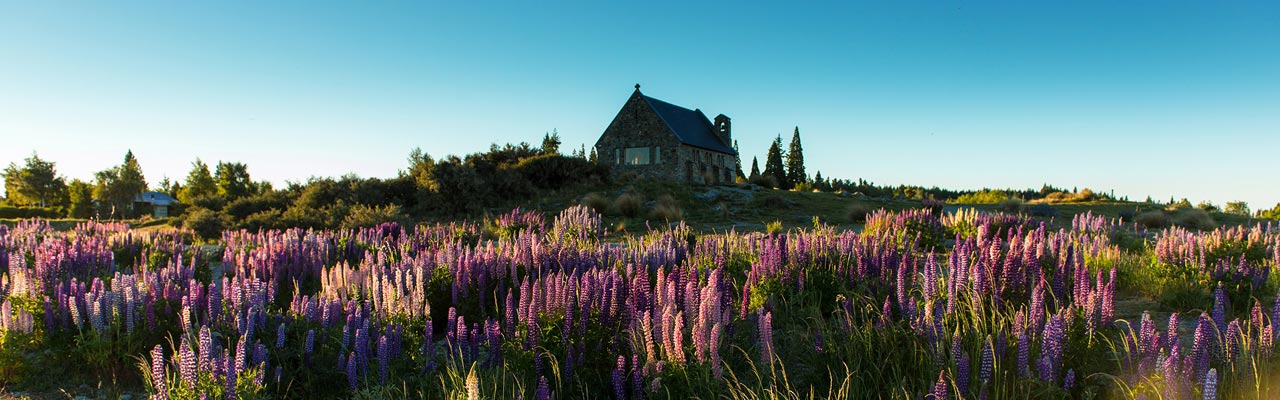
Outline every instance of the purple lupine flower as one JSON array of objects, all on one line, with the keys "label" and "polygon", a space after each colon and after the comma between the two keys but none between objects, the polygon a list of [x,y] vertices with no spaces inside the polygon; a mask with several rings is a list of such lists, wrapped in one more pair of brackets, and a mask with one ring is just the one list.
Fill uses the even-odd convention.
[{"label": "purple lupine flower", "polygon": [[212,371],[213,346],[211,332],[209,327],[206,325],[200,329],[198,339],[199,352],[198,359],[201,369],[207,371]]},{"label": "purple lupine flower", "polygon": [[387,336],[385,335],[381,335],[378,341],[377,348],[379,364],[379,385],[386,385],[389,369],[389,361],[391,357]]},{"label": "purple lupine flower", "polygon": [[617,363],[612,375],[612,381],[615,392],[615,398],[619,400],[625,400],[626,374],[626,358],[620,355],[617,359]]},{"label": "purple lupine flower", "polygon": [[1209,368],[1209,364],[1212,348],[1213,332],[1212,334],[1213,326],[1208,314],[1202,313],[1198,322],[1195,332],[1192,350],[1188,357],[1194,361],[1195,369],[1192,381],[1200,381]]},{"label": "purple lupine flower", "polygon": [[284,347],[286,336],[286,327],[284,322],[281,322],[279,326],[277,331],[276,348],[279,349],[283,349]]},{"label": "purple lupine flower", "polygon": [[1074,369],[1068,369],[1068,370],[1064,379],[1064,384],[1063,389],[1069,391],[1074,388],[1075,384],[1075,378],[1076,378]]},{"label": "purple lupine flower", "polygon": [[955,378],[955,382],[959,391],[962,395],[968,393],[969,379],[970,374],[971,362],[969,355],[965,352],[961,351],[960,356],[956,359],[957,367],[957,372]]},{"label": "purple lupine flower", "polygon": [[632,381],[632,395],[633,399],[641,399],[645,398],[645,394],[643,380],[645,371],[640,362],[639,354],[633,354],[632,357],[631,363],[633,371],[631,375]]},{"label": "purple lupine flower", "polygon": [[240,369],[242,360],[235,360],[229,355],[225,357],[226,369],[225,390],[224,392],[226,400],[236,400],[236,389],[238,374],[242,371]]},{"label": "purple lupine flower", "polygon": [[1240,352],[1240,342],[1242,338],[1242,330],[1239,319],[1234,319],[1229,324],[1225,336],[1222,351],[1223,349],[1224,363],[1228,365],[1234,364],[1236,359]]},{"label": "purple lupine flower", "polygon": [[1178,337],[1178,313],[1174,312],[1170,316],[1167,326],[1164,346],[1167,348],[1171,348],[1179,342]]},{"label": "purple lupine flower", "polygon": [[1030,376],[1029,357],[1029,339],[1025,333],[1020,333],[1018,339],[1018,344],[1017,367],[1019,376],[1024,377]]},{"label": "purple lupine flower", "polygon": [[1204,400],[1216,400],[1217,390],[1217,374],[1216,369],[1210,369],[1205,378],[1202,391]]},{"label": "purple lupine flower", "polygon": [[992,350],[990,335],[984,345],[981,356],[981,365],[979,375],[980,380],[983,384],[990,383],[994,373],[994,359],[995,355]]},{"label": "purple lupine flower", "polygon": [[152,363],[152,380],[153,386],[156,391],[156,398],[163,399],[167,399],[166,372],[164,357],[164,351],[158,343],[151,351]]},{"label": "purple lupine flower", "polygon": [[549,385],[547,380],[545,376],[539,376],[537,383],[536,396],[536,400],[550,400],[551,398]]},{"label": "purple lupine flower", "polygon": [[356,390],[358,381],[356,355],[353,351],[347,358],[346,371],[349,386],[352,391]]},{"label": "purple lupine flower", "polygon": [[315,330],[311,328],[307,333],[304,345],[304,360],[308,365],[310,362],[310,358],[311,354],[314,350],[315,344]]},{"label": "purple lupine flower", "polygon": [[761,356],[761,361],[767,364],[773,364],[774,358],[772,318],[771,312],[766,312],[759,317],[759,333],[758,337]]},{"label": "purple lupine flower", "polygon": [[947,384],[945,378],[945,371],[940,371],[939,376],[934,388],[933,395],[934,400],[946,400],[948,397],[948,389]]},{"label": "purple lupine flower", "polygon": [[196,355],[192,350],[186,335],[184,335],[180,342],[179,353],[179,358],[180,362],[179,367],[180,378],[184,383],[188,389],[194,389],[197,379],[197,359]]},{"label": "purple lupine flower", "polygon": [[1228,298],[1225,292],[1223,283],[1219,282],[1215,292],[1215,300],[1211,315],[1214,323],[1217,327],[1219,332],[1223,332],[1227,330],[1226,314],[1226,310]]}]

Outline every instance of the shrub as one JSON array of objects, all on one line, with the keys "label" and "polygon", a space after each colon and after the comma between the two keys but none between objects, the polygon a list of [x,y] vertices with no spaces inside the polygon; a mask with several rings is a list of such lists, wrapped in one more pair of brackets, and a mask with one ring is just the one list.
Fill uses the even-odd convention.
[{"label": "shrub", "polygon": [[1198,209],[1186,209],[1179,212],[1175,215],[1174,220],[1177,225],[1187,228],[1193,229],[1206,230],[1214,228],[1217,224],[1205,210],[1197,208]]},{"label": "shrub", "polygon": [[623,216],[631,218],[638,216],[643,206],[644,199],[640,195],[633,193],[624,193],[614,200],[613,207],[617,213]]},{"label": "shrub", "polygon": [[1118,212],[1118,216],[1122,222],[1128,222],[1133,220],[1136,215],[1136,210],[1122,210]]},{"label": "shrub", "polygon": [[1161,211],[1149,211],[1138,215],[1135,220],[1138,224],[1147,228],[1154,229],[1163,228],[1169,225],[1170,219],[1168,215]]},{"label": "shrub", "polygon": [[808,182],[801,182],[797,184],[792,188],[793,191],[802,192],[813,192],[814,188],[812,184]]},{"label": "shrub", "polygon": [[399,205],[373,206],[358,204],[350,208],[348,213],[341,223],[342,228],[349,229],[372,227],[388,222],[395,222],[404,226],[407,220]]},{"label": "shrub", "polygon": [[752,184],[768,188],[775,188],[779,186],[779,184],[776,177],[769,175],[765,175],[761,174],[750,178],[748,181]]},{"label": "shrub", "polygon": [[43,218],[48,219],[61,217],[63,213],[59,212],[53,208],[25,207],[20,208],[10,207],[0,207],[0,218],[16,219],[39,218]]},{"label": "shrub", "polygon": [[199,238],[207,241],[216,239],[220,237],[225,225],[224,221],[214,211],[203,208],[195,208],[186,215],[184,223],[185,228],[195,233]]},{"label": "shrub", "polygon": [[1232,201],[1226,203],[1223,212],[1227,214],[1242,216],[1247,217],[1251,215],[1249,207],[1247,203],[1243,201]]},{"label": "shrub", "polygon": [[582,200],[581,204],[592,209],[598,213],[603,214],[608,210],[610,202],[607,197],[601,194],[592,192],[594,193],[588,193]]},{"label": "shrub", "polygon": [[663,195],[658,201],[651,213],[652,218],[668,221],[678,221],[683,219],[683,211],[674,198],[669,195]]},{"label": "shrub", "polygon": [[1050,218],[1058,216],[1058,209],[1052,205],[1041,203],[1039,204],[1034,204],[1028,207],[1028,211],[1031,215],[1044,218]]},{"label": "shrub", "polygon": [[1011,197],[1000,202],[999,206],[1001,210],[1007,213],[1012,213],[1017,214],[1025,212],[1025,206],[1024,202],[1020,199]]},{"label": "shrub", "polygon": [[846,211],[846,218],[852,223],[863,223],[866,221],[867,217],[872,211],[871,207],[860,203],[851,204]]},{"label": "shrub", "polygon": [[989,190],[985,189],[979,192],[965,194],[961,195],[953,201],[953,203],[964,204],[997,204],[1006,199],[1009,198],[1009,194],[1001,190]]}]

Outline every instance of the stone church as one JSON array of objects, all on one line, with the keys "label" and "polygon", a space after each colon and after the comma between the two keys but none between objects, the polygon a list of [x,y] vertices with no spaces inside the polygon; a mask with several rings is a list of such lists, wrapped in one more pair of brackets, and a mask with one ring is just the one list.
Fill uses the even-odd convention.
[{"label": "stone church", "polygon": [[595,148],[599,162],[608,165],[614,175],[633,173],[638,176],[698,183],[714,183],[733,182],[739,167],[731,135],[730,118],[722,114],[716,116],[713,123],[699,108],[691,110],[644,95],[637,84],[633,93],[596,143]]}]

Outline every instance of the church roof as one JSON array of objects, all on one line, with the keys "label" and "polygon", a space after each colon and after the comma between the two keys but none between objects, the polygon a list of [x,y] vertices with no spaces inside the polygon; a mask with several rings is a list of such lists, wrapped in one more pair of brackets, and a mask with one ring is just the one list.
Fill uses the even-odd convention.
[{"label": "church roof", "polygon": [[692,110],[647,96],[641,95],[644,99],[678,138],[682,143],[696,147],[728,154],[737,154],[730,146],[722,142],[715,134],[713,125],[700,110]]}]

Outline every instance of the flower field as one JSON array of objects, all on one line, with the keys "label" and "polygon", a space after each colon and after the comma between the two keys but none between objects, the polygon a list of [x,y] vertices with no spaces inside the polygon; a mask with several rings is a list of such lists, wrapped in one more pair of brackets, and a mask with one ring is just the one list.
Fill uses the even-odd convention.
[{"label": "flower field", "polygon": [[1256,225],[1197,232],[1173,228],[1156,232],[1089,214],[1056,221],[968,210],[940,215],[926,209],[871,213],[863,232],[837,231],[816,221],[811,229],[775,233],[695,232],[681,225],[626,238],[608,236],[600,215],[576,205],[555,216],[517,210],[482,223],[408,227],[391,224],[361,230],[228,232],[216,244],[196,245],[180,232],[133,231],[123,224],[88,223],[62,233],[35,219],[0,231],[0,390],[53,387],[49,375],[146,392],[156,399],[225,398],[727,398],[738,399],[813,398],[989,399],[1034,398],[1252,399],[1280,397],[1280,360],[1274,340],[1280,332],[1280,226]]}]

